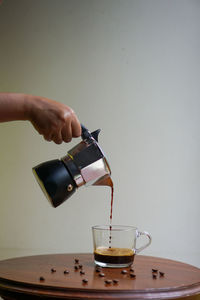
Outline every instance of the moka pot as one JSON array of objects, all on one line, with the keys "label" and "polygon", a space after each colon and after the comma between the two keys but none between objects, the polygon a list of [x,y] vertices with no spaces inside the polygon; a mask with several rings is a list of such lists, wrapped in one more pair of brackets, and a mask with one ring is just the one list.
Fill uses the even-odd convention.
[{"label": "moka pot", "polygon": [[86,127],[82,125],[82,141],[70,150],[65,156],[60,159],[56,159],[41,163],[33,168],[33,173],[47,198],[53,207],[57,207],[70,197],[79,187],[86,185],[107,185],[105,178],[110,177],[111,171],[105,156],[98,143],[98,137],[100,129],[97,130],[91,133]]}]

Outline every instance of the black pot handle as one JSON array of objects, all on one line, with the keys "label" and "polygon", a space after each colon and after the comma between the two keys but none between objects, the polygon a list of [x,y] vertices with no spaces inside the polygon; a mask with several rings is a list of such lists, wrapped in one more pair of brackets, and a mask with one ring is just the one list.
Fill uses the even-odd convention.
[{"label": "black pot handle", "polygon": [[91,138],[96,140],[98,143],[98,136],[100,132],[100,129],[98,129],[95,131],[91,133],[83,124],[81,124],[82,132],[81,136],[83,140],[87,139],[91,139]]}]

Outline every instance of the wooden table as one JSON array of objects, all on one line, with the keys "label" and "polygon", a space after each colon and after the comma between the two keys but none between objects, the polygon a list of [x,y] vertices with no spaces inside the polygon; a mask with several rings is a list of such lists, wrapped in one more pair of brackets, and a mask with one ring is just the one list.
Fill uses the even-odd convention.
[{"label": "wooden table", "polygon": [[[0,261],[0,294],[3,299],[66,299],[189,299],[200,299],[200,269],[187,264],[182,263],[166,259],[138,255],[135,259],[133,266],[134,271],[130,271],[130,268],[119,269],[103,268],[98,272],[93,262],[93,254],[56,254],[54,255],[42,255],[17,258]],[[86,279],[89,281],[84,283],[82,279]],[[80,261],[75,263],[75,258]],[[80,274],[80,271],[85,272],[85,274]],[[152,273],[152,269],[158,270]],[[128,271],[122,274],[122,270]],[[98,274],[104,273],[104,277]],[[110,280],[107,284],[104,280]],[[112,282],[115,278],[116,282]]]}]

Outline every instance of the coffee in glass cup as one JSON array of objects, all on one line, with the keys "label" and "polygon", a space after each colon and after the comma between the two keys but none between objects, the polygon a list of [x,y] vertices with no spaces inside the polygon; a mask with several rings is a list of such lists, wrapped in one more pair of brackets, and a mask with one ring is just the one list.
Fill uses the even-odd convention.
[{"label": "coffee in glass cup", "polygon": [[[93,238],[94,252],[94,261],[96,265],[103,267],[111,267],[115,268],[126,267],[130,266],[133,263],[135,254],[139,253],[139,252],[150,245],[152,239],[149,233],[145,231],[143,232],[139,231],[136,227],[131,226],[117,225],[112,225],[112,229],[110,229],[110,225],[98,225],[92,227]],[[145,235],[148,239],[148,242],[140,248],[136,248],[136,241],[141,235]]]}]

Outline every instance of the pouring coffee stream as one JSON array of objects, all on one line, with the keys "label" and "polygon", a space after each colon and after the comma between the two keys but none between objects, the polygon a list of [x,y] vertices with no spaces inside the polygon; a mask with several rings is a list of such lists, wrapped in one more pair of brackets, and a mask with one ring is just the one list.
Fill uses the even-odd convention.
[{"label": "pouring coffee stream", "polygon": [[106,176],[104,177],[106,178],[101,179],[99,183],[95,184],[96,185],[102,185],[109,186],[111,189],[111,198],[110,215],[110,222],[109,227],[110,231],[109,236],[109,248],[111,248],[111,243],[112,237],[111,233],[112,229],[112,219],[113,203],[114,189],[114,185],[112,180],[110,176],[110,175]]},{"label": "pouring coffee stream", "polygon": [[[87,185],[110,186],[111,188],[111,200],[110,223],[110,230],[111,232],[113,199],[113,183],[111,177],[111,170],[104,154],[98,143],[98,136],[101,130],[99,129],[91,133],[84,125],[81,125],[82,131],[82,141],[70,150],[68,152],[65,156],[60,159],[56,159],[41,163],[32,169],[36,179],[45,195],[53,207],[57,207],[70,197],[77,189],[84,185],[89,186]],[[110,236],[110,242],[111,240],[111,234]]]}]

